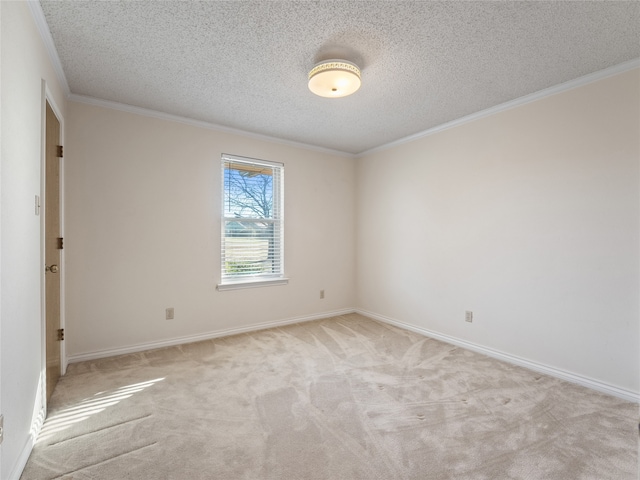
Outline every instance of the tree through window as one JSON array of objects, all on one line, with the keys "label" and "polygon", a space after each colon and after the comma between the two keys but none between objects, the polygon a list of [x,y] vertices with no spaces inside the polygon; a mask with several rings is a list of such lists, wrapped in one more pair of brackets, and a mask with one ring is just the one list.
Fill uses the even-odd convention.
[{"label": "tree through window", "polygon": [[247,281],[256,281],[283,278],[283,164],[223,154],[222,159],[223,197],[222,242],[222,284]]}]

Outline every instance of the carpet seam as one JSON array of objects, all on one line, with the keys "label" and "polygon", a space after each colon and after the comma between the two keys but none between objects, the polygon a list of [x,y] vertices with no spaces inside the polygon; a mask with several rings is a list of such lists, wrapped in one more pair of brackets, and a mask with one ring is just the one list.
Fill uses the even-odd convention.
[{"label": "carpet seam", "polygon": [[91,464],[83,466],[82,467],[62,474],[56,477],[54,477],[50,480],[55,480],[74,473],[79,472],[88,468],[94,467],[101,464],[114,460],[121,457],[141,450],[155,445],[158,443],[154,442],[143,446],[114,456],[96,463]]},{"label": "carpet seam", "polygon": [[53,446],[89,435],[91,435],[95,433],[100,432],[113,428],[132,422],[140,420],[151,417],[154,414],[149,414],[144,416],[128,420],[111,425],[95,430],[77,435],[76,436],[61,440],[57,442],[47,444],[47,446]]}]

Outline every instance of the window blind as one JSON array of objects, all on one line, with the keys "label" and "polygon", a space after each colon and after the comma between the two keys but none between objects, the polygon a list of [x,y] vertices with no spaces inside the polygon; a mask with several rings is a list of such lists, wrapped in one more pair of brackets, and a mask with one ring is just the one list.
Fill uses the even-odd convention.
[{"label": "window blind", "polygon": [[283,278],[284,271],[283,250],[283,186],[284,164],[223,154],[222,159],[222,187],[223,191],[221,277],[222,283],[229,283]]}]

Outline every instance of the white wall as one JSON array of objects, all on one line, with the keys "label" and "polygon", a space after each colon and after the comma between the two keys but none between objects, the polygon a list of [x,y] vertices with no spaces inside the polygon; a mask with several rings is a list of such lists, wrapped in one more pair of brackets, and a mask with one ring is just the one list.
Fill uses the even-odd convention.
[{"label": "white wall", "polygon": [[34,196],[41,193],[42,79],[46,80],[55,103],[64,110],[64,98],[33,21],[28,5],[24,2],[6,2],[1,3],[1,139],[1,210],[2,226],[0,242],[1,285],[0,394],[5,429],[4,442],[0,448],[2,458],[0,479],[17,478],[30,450],[32,420],[42,407],[39,389],[42,363],[41,352],[41,288],[42,266],[40,239],[41,217],[34,215]]},{"label": "white wall", "polygon": [[[639,142],[639,73],[637,69],[367,156],[358,161],[357,214],[358,222],[357,291],[359,308],[384,317],[496,350],[633,392],[640,392],[639,317]],[[474,323],[464,323],[466,309],[474,312]]]},{"label": "white wall", "polygon": [[[66,104],[25,2],[0,2],[1,37],[0,292],[0,408],[5,417],[5,439],[0,449],[0,479],[18,475],[30,447],[33,416],[41,407],[38,390],[42,368],[40,218],[33,214],[34,195],[41,193],[41,79],[45,80],[66,121],[67,139],[65,149],[66,205],[67,353],[76,356],[245,327],[265,322],[308,317],[358,307],[366,311],[542,363],[632,391],[639,392],[639,139],[639,72],[633,71],[378,153],[353,162],[349,159],[85,104]],[[220,153],[224,152],[286,163],[286,269],[290,285],[219,293],[214,289],[219,277]],[[175,306],[176,320],[164,321],[164,307]],[[474,324],[464,323],[464,310],[474,310]],[[318,290],[326,289],[326,300],[319,300]]]},{"label": "white wall", "polygon": [[[312,316],[355,307],[355,163],[350,159],[317,152],[78,102],[69,102],[65,151],[66,199],[66,347],[72,360],[114,350],[247,327],[255,324]],[[219,292],[215,290],[220,278],[220,227],[221,195],[220,154],[228,153],[285,163],[285,274],[291,279],[288,285]],[[175,307],[175,320],[164,320],[166,307]],[[325,288],[326,298],[320,301],[319,290]]]}]

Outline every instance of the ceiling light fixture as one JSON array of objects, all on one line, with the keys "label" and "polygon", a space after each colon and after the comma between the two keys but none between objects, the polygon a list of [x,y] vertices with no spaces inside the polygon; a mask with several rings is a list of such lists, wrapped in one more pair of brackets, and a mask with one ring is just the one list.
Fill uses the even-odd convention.
[{"label": "ceiling light fixture", "polygon": [[315,65],[313,69],[309,72],[309,89],[316,95],[329,98],[337,98],[350,95],[357,91],[361,85],[360,69],[353,63],[345,60],[334,59],[321,62]]}]

